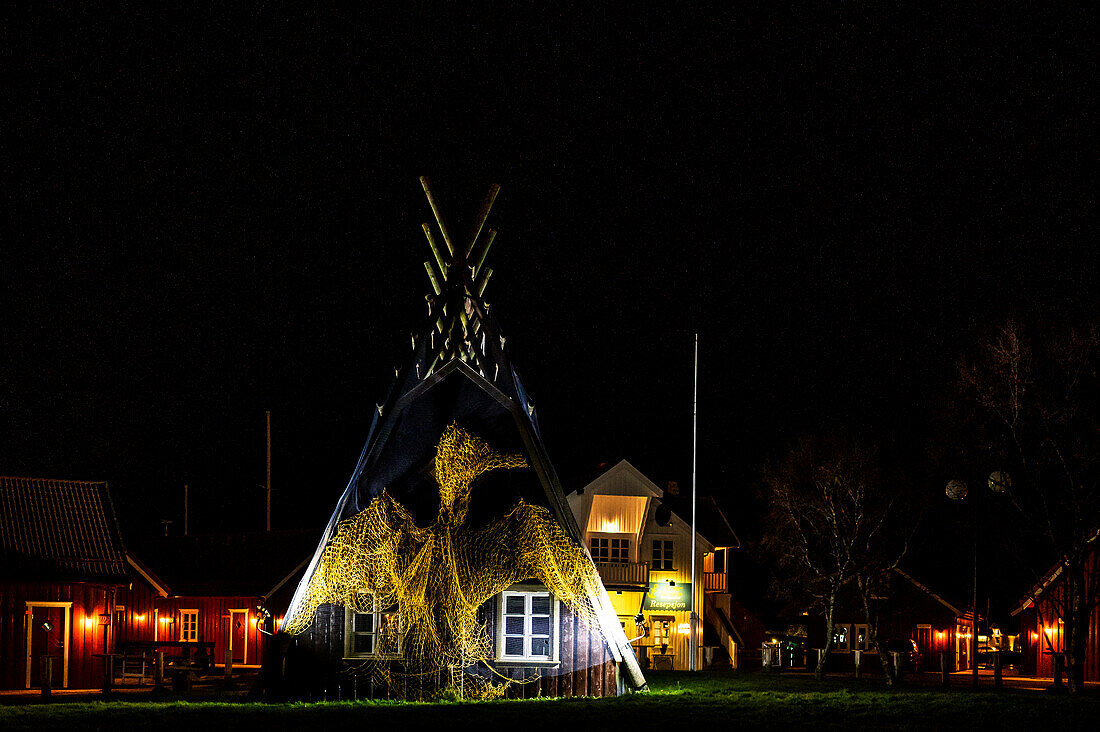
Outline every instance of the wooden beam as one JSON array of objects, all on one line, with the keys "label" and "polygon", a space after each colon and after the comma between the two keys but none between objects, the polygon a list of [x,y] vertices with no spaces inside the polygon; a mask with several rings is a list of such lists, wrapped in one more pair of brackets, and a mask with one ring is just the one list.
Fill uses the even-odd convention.
[{"label": "wooden beam", "polygon": [[487,239],[478,256],[476,264],[474,266],[474,272],[475,278],[485,261],[491,246],[497,234],[496,230],[490,229],[488,233]]},{"label": "wooden beam", "polygon": [[438,206],[438,204],[430,187],[430,182],[426,176],[421,176],[420,181],[428,201],[444,239],[445,244],[453,260],[455,249],[449,231],[445,224]]},{"label": "wooden beam", "polygon": [[424,266],[432,286],[435,295],[440,295],[442,290],[433,267],[429,261],[425,261]]},{"label": "wooden beam", "polygon": [[486,288],[489,279],[493,273],[493,268],[486,268],[483,275],[479,275],[478,281],[475,288],[478,297],[482,296]]},{"label": "wooden beam", "polygon": [[468,259],[473,250],[482,229],[500,189],[499,185],[492,184],[484,201],[478,212],[475,226],[473,230],[466,250],[464,254],[464,261]]},{"label": "wooden beam", "polygon": [[445,282],[447,278],[447,270],[448,266],[443,258],[435,239],[431,231],[428,223],[423,223],[422,228],[425,234],[431,250],[439,269]]}]

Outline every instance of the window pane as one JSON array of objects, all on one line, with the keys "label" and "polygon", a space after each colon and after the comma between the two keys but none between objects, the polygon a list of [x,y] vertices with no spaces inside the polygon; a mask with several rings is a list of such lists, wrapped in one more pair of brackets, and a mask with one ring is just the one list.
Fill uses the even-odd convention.
[{"label": "window pane", "polygon": [[541,636],[548,636],[550,632],[550,617],[533,617],[531,623],[531,631],[532,635]]},{"label": "window pane", "polygon": [[353,631],[358,633],[365,632],[374,632],[374,614],[370,613],[356,613],[353,617]]},{"label": "window pane", "polygon": [[539,615],[549,615],[551,611],[551,604],[550,597],[544,595],[542,596],[536,596],[532,597],[532,614]]},{"label": "window pane", "polygon": [[505,618],[505,635],[522,635],[524,632],[524,617],[509,616]]},{"label": "window pane", "polygon": [[532,657],[548,657],[550,654],[550,642],[548,638],[532,638],[531,644],[532,648],[531,653]]},{"label": "window pane", "polygon": [[524,596],[516,596],[514,595],[506,597],[505,604],[505,612],[508,614],[524,614],[525,610]]},{"label": "window pane", "polygon": [[522,656],[523,654],[523,637],[510,637],[505,639],[505,655]]},{"label": "window pane", "polygon": [[372,654],[374,651],[374,635],[354,635],[354,654]]}]

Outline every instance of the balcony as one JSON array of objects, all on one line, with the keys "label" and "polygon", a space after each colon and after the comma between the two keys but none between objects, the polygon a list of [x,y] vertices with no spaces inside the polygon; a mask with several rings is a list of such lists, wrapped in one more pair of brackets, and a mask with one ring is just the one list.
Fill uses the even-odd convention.
[{"label": "balcony", "polygon": [[704,588],[704,592],[727,592],[727,576],[725,572],[703,572]]},{"label": "balcony", "polygon": [[648,589],[649,575],[648,563],[602,563],[596,562],[596,566],[600,577],[605,587],[611,589]]}]

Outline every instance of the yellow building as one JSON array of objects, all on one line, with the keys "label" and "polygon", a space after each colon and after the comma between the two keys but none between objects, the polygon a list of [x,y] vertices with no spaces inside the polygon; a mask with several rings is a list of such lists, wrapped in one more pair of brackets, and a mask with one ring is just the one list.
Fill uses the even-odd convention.
[{"label": "yellow building", "polygon": [[[620,621],[640,660],[648,658],[651,668],[689,669],[691,614],[693,603],[698,612],[696,669],[704,669],[712,659],[715,646],[721,646],[736,665],[736,632],[721,617],[721,606],[729,607],[726,556],[737,540],[730,528],[727,545],[714,545],[697,531],[695,580],[692,584],[690,497],[667,496],[663,491],[625,459],[567,498]],[[699,513],[721,514],[710,500],[696,508]],[[649,631],[647,638],[634,622],[642,614]],[[672,504],[684,504],[683,517],[672,511]],[[713,645],[704,645],[704,627],[711,627],[707,634]]]}]

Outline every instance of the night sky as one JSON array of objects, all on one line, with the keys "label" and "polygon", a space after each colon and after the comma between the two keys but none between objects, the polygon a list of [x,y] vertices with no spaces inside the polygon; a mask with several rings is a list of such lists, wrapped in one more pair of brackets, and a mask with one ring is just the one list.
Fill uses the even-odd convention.
[{"label": "night sky", "polygon": [[796,435],[842,423],[900,446],[897,468],[926,480],[930,502],[942,496],[941,476],[919,467],[960,356],[981,330],[1016,312],[1075,316],[1095,309],[1096,69],[1093,13],[999,8],[883,11],[882,4],[844,2],[671,16],[639,5],[626,12],[575,10],[483,16],[283,11],[270,6],[199,16],[133,6],[123,12],[35,6],[33,15],[4,18],[3,193],[9,232],[0,246],[0,474],[109,480],[129,536],[156,532],[161,518],[181,519],[182,483],[192,484],[194,530],[262,527],[264,409],[273,410],[275,526],[320,527],[345,484],[396,365],[404,363],[424,312],[426,246],[419,225],[432,219],[417,176],[431,177],[453,229],[464,232],[491,182],[503,186],[489,221],[500,233],[489,259],[495,273],[487,293],[538,408],[548,451],[571,489],[603,463],[628,458],[657,482],[691,483],[692,333],[700,332],[699,490],[720,496],[738,528],[751,536],[758,522],[750,496],[762,463],[788,449]]}]

